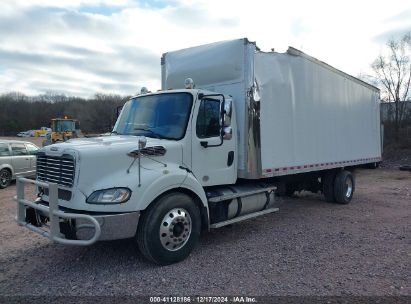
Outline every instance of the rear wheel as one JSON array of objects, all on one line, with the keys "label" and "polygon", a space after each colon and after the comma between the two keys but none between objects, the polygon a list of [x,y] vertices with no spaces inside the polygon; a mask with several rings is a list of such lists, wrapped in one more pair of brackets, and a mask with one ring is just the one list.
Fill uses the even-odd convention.
[{"label": "rear wheel", "polygon": [[327,202],[335,202],[334,185],[336,174],[334,171],[330,171],[325,173],[322,178],[322,189],[324,197]]},{"label": "rear wheel", "polygon": [[142,254],[148,259],[155,263],[162,265],[166,265],[181,261],[189,255],[195,246],[199,238],[201,227],[201,218],[199,209],[191,197],[181,193],[171,193],[162,197],[145,211],[140,220],[136,235],[139,248]]},{"label": "rear wheel", "polygon": [[351,201],[355,188],[355,183],[354,178],[351,172],[347,171],[343,170],[345,171],[341,171],[336,175],[334,183],[334,189],[335,199],[337,203],[343,204],[347,204]]},{"label": "rear wheel", "polygon": [[12,176],[10,170],[6,169],[2,169],[1,171],[0,169],[0,188],[2,189],[6,188],[10,184]]}]

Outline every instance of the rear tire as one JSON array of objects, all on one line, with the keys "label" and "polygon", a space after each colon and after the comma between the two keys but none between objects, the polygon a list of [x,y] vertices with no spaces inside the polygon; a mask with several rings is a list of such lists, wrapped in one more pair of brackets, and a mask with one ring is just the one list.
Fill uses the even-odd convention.
[{"label": "rear tire", "polygon": [[194,248],[199,238],[201,229],[201,218],[199,209],[193,199],[187,195],[182,193],[170,193],[163,196],[151,205],[143,214],[139,223],[136,236],[138,245],[141,252],[148,260],[160,265],[166,265],[178,262],[184,260],[191,252]]},{"label": "rear tire", "polygon": [[7,169],[4,169],[0,170],[0,189],[3,189],[9,186],[11,182],[12,177],[11,172],[11,171]]},{"label": "rear tire", "polygon": [[334,188],[334,183],[336,175],[337,174],[333,171],[328,171],[330,172],[326,172],[322,177],[322,189],[324,197],[327,202],[334,202],[336,201],[335,197]]},{"label": "rear tire", "polygon": [[353,175],[348,171],[344,170],[337,173],[337,174],[335,178],[334,185],[334,189],[335,199],[337,203],[342,204],[347,204],[351,201],[353,194],[355,190],[355,181]]}]

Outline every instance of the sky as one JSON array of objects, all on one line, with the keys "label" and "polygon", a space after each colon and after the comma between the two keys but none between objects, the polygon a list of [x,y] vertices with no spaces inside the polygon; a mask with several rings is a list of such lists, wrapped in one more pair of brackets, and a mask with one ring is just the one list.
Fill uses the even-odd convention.
[{"label": "sky", "polygon": [[251,41],[255,41],[262,51],[268,51],[273,48],[279,52],[285,52],[288,46],[292,46],[343,71],[355,76],[369,73],[369,65],[384,49],[387,39],[400,37],[411,30],[411,1],[392,0],[388,1],[349,0],[339,1],[284,1],[254,0],[250,1],[210,0],[0,0],[0,94],[15,91],[30,95],[53,93],[84,97],[90,97],[97,93],[133,95],[144,85],[152,92],[160,88],[160,57],[165,52],[213,42],[247,37]]}]

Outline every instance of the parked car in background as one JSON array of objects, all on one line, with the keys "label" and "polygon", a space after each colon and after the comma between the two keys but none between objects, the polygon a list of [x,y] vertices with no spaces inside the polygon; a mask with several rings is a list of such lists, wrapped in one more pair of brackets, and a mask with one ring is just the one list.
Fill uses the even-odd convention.
[{"label": "parked car in background", "polygon": [[30,176],[35,175],[36,171],[36,153],[39,148],[32,143],[28,142],[13,140],[0,140],[0,189],[5,188],[10,184],[10,182],[16,178],[16,176]]},{"label": "parked car in background", "polygon": [[30,131],[22,131],[24,132],[20,132],[16,135],[19,137],[30,137],[31,135],[30,136]]}]

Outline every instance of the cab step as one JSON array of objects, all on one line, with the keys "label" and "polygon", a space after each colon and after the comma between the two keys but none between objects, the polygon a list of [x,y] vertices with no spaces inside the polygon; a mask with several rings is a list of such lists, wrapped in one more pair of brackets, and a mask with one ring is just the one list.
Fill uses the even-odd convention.
[{"label": "cab step", "polygon": [[252,213],[237,217],[233,218],[232,219],[216,223],[210,225],[210,228],[219,228],[228,225],[238,222],[250,219],[256,217],[275,212],[279,211],[279,208],[271,208]]},{"label": "cab step", "polygon": [[237,190],[238,192],[208,198],[209,203],[210,202],[219,202],[233,199],[241,197],[245,197],[254,195],[266,192],[275,191],[276,187],[275,186],[271,186],[271,187],[260,188],[260,189],[248,191],[242,191],[238,189]]}]

